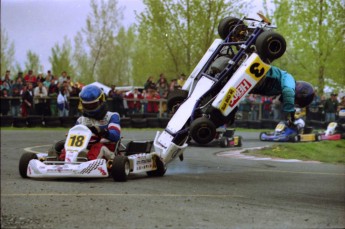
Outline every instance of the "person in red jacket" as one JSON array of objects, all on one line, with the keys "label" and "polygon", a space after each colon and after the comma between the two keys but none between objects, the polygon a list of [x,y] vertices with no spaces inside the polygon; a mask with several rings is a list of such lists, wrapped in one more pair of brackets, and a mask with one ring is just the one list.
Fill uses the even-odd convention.
[{"label": "person in red jacket", "polygon": [[126,95],[125,98],[128,99],[127,102],[129,114],[139,113],[141,109],[141,101],[143,98],[142,94],[139,92],[138,88],[135,88],[134,91],[131,92]]}]

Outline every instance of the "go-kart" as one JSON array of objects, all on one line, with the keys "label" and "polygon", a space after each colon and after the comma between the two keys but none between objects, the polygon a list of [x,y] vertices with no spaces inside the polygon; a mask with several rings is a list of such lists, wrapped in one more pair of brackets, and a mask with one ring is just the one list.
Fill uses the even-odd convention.
[{"label": "go-kart", "polygon": [[88,160],[86,156],[86,150],[91,138],[92,134],[91,130],[87,127],[83,125],[76,125],[69,130],[64,146],[66,153],[65,158],[62,162],[57,156],[48,156],[48,153],[42,153],[38,154],[26,152],[22,155],[19,162],[19,173],[24,178],[106,178],[111,176],[114,181],[126,181],[130,173],[139,173],[146,172],[148,176],[162,176],[166,173],[166,168],[157,154],[151,151],[153,141],[130,141],[126,146],[119,141],[115,143],[114,158],[108,160],[103,158],[92,160]]},{"label": "go-kart", "polygon": [[223,147],[241,147],[242,145],[242,136],[238,136],[234,135],[235,130],[233,129],[228,129],[220,127],[221,128],[217,128],[216,132],[216,136],[215,141],[218,141],[220,146]]},{"label": "go-kart", "polygon": [[343,138],[345,139],[345,134],[338,133],[336,130],[338,124],[335,122],[330,122],[327,127],[326,131],[323,133],[321,133],[321,139],[324,140],[339,140]]},{"label": "go-kart", "polygon": [[239,102],[246,95],[263,79],[270,67],[269,63],[282,56],[286,49],[286,43],[284,38],[279,34],[273,31],[274,27],[262,14],[258,14],[261,20],[254,19],[245,17],[241,19],[231,17],[227,17],[221,20],[218,26],[218,33],[222,39],[216,39],[205,54],[187,79],[181,90],[174,91],[168,95],[167,102],[167,107],[173,114],[164,131],[157,133],[154,142],[155,151],[160,154],[163,159],[164,163],[168,163],[178,156],[180,156],[188,145],[187,142],[190,137],[196,142],[200,144],[206,144],[210,142],[214,139],[217,128],[222,125],[233,123]]},{"label": "go-kart", "polygon": [[318,133],[312,133],[314,128],[310,127],[305,127],[299,132],[296,127],[289,125],[291,126],[288,125],[286,121],[282,121],[277,124],[277,125],[274,131],[275,132],[261,132],[259,138],[262,141],[267,141],[288,142],[301,142],[318,141],[322,139]]}]

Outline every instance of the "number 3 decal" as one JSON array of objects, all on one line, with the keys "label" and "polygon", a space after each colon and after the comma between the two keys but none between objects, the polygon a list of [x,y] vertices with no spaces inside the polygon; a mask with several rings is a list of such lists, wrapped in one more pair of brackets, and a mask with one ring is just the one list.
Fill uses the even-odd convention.
[{"label": "number 3 decal", "polygon": [[256,77],[258,78],[264,75],[265,71],[265,68],[263,67],[260,68],[260,63],[253,63],[250,67],[250,73],[251,73]]}]

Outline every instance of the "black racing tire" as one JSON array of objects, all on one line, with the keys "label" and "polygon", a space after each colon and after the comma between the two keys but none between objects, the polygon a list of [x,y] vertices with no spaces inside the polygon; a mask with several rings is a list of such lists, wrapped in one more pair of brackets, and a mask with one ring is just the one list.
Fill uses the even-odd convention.
[{"label": "black racing tire", "polygon": [[265,139],[263,137],[264,134],[266,134],[266,132],[261,132],[259,136],[260,141],[265,141]]},{"label": "black racing tire", "polygon": [[284,37],[278,33],[274,31],[270,30],[271,31],[265,31],[259,35],[256,41],[255,45],[258,53],[262,60],[269,63],[273,62],[274,60],[279,58],[285,53],[286,49],[286,42]]},{"label": "black racing tire", "polygon": [[148,171],[147,174],[150,177],[159,177],[164,176],[165,173],[167,169],[163,162],[162,161],[158,156],[155,156],[153,160],[155,160],[156,166],[157,166],[157,170],[152,171]]},{"label": "black racing tire", "polygon": [[220,146],[224,148],[227,147],[228,147],[228,138],[226,137],[222,137],[220,140]]},{"label": "black racing tire", "polygon": [[178,108],[182,103],[188,96],[188,91],[183,90],[179,89],[176,89],[176,90],[169,92],[168,96],[167,97],[167,108],[168,112],[170,112],[175,113]]},{"label": "black racing tire", "polygon": [[318,133],[316,133],[315,136],[315,141],[321,141],[322,140],[322,136]]},{"label": "black racing tire", "polygon": [[291,136],[291,141],[294,142],[299,142],[300,140],[300,136],[297,134],[293,136]]},{"label": "black racing tire", "polygon": [[196,119],[191,123],[190,128],[190,135],[195,142],[199,144],[207,144],[212,141],[215,137],[216,133],[216,127],[214,123],[212,121],[205,117],[201,117]]},{"label": "black racing tire", "polygon": [[22,178],[28,178],[27,173],[28,163],[29,165],[30,160],[34,159],[38,159],[37,155],[34,153],[29,153],[27,152],[22,155],[19,162],[19,172]]},{"label": "black racing tire", "polygon": [[119,155],[117,156],[115,156],[112,164],[111,173],[112,176],[114,181],[123,182],[127,181],[129,173],[130,173],[130,163],[128,157]]},{"label": "black racing tire", "polygon": [[225,40],[229,34],[230,32],[239,21],[241,21],[240,24],[245,24],[240,19],[233,17],[229,16],[224,18],[219,22],[218,27],[218,33],[221,38],[221,39]]}]

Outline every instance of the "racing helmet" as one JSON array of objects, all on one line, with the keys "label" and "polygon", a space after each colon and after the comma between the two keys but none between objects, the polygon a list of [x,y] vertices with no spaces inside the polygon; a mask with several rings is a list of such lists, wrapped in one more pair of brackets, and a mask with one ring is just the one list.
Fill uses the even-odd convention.
[{"label": "racing helmet", "polygon": [[341,109],[339,112],[338,116],[340,117],[338,118],[345,118],[345,109]]},{"label": "racing helmet", "polygon": [[308,106],[313,100],[315,93],[313,87],[310,83],[303,81],[298,81],[296,82],[295,91],[295,104],[296,104],[301,108]]},{"label": "racing helmet", "polygon": [[87,117],[94,118],[98,120],[102,119],[105,115],[107,111],[105,100],[106,102],[106,100],[104,92],[98,87],[93,85],[88,85],[84,87],[83,87],[80,93],[79,94],[80,102],[82,106],[83,115]]}]

